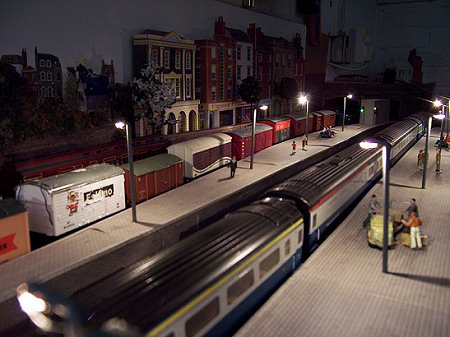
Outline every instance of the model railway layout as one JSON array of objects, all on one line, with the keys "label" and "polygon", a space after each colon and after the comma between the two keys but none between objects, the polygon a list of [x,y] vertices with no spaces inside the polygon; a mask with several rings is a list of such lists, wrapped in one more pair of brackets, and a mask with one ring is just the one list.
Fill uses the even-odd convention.
[{"label": "model railway layout", "polygon": [[[71,300],[82,308],[84,313],[77,321],[72,322],[75,330],[79,329],[81,335],[114,336],[113,332],[106,327],[118,320],[125,322],[121,334],[117,330],[115,336],[131,336],[191,337],[198,336],[225,336],[234,331],[290,274],[294,272],[332,229],[334,220],[347,209],[352,202],[363,195],[381,175],[381,149],[362,149],[357,143],[313,165],[307,169],[270,188],[257,200],[230,213],[221,219],[158,254],[122,269],[72,294]],[[428,115],[420,113],[404,119],[373,135],[373,138],[387,142],[390,146],[392,165],[424,135]],[[40,286],[31,285],[28,289],[25,285],[20,288],[19,296],[30,293],[38,295],[46,301],[52,300]]]}]

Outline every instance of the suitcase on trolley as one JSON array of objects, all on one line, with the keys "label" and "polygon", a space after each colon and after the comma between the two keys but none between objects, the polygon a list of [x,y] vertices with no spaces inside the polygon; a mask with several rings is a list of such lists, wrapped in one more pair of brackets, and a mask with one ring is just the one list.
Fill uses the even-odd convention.
[{"label": "suitcase on trolley", "polygon": [[[370,220],[370,226],[368,232],[368,243],[370,247],[377,248],[383,248],[383,214],[375,214]],[[388,244],[389,248],[393,247],[393,217],[389,215],[388,226]]]}]

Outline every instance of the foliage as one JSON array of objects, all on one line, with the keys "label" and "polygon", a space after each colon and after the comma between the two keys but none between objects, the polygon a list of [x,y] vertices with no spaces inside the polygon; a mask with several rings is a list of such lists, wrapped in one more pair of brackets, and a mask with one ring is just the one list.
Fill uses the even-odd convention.
[{"label": "foliage", "polygon": [[146,69],[142,70],[138,76],[132,79],[129,85],[131,89],[132,99],[135,104],[140,108],[144,110],[144,115],[148,118],[153,134],[161,134],[163,125],[173,122],[166,119],[165,113],[165,109],[169,108],[176,102],[174,90],[168,84],[161,81],[163,69],[152,62],[150,62]]},{"label": "foliage", "polygon": [[288,100],[294,98],[298,95],[298,88],[297,81],[293,78],[287,77],[285,77],[281,79],[278,90],[281,97],[282,98]]},{"label": "foliage", "polygon": [[253,105],[253,103],[257,103],[261,98],[262,88],[260,84],[254,77],[250,76],[244,79],[239,87],[239,94],[244,101]]}]

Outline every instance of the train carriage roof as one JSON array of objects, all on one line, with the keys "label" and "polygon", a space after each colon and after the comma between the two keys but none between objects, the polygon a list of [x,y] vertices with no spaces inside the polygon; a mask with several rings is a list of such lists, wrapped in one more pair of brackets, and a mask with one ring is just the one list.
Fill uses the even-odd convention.
[{"label": "train carriage roof", "polygon": [[[160,170],[170,166],[177,163],[184,162],[180,158],[172,154],[160,154],[133,162],[133,170],[135,176],[141,176],[145,174]],[[129,171],[129,163],[120,165],[122,169]]]},{"label": "train carriage roof", "polygon": [[109,164],[103,163],[101,164],[96,164],[88,166],[87,167],[60,174],[26,182],[22,185],[34,185],[46,190],[51,194],[60,191],[92,183],[120,175],[124,174],[124,170],[122,168]]},{"label": "train carriage roof", "polygon": [[[139,262],[91,285],[75,293],[72,298],[83,307],[86,314],[90,317],[89,322],[97,327],[112,317],[120,317],[145,332],[154,327],[188,303],[194,297],[218,282],[228,272],[239,272],[239,268],[249,262],[253,252],[264,247],[297,221],[301,219],[301,215],[293,204],[285,201],[266,199],[232,213],[157,255]],[[284,217],[280,217],[280,213],[285,213]]]},{"label": "train carriage roof", "polygon": [[391,125],[385,129],[378,132],[374,135],[374,138],[379,138],[384,140],[388,142],[392,146],[399,142],[401,140],[408,134],[410,133],[413,128],[417,127],[417,122],[407,119],[408,120],[403,120]]},{"label": "train carriage roof", "polygon": [[272,117],[266,118],[262,120],[258,121],[261,122],[266,121],[274,123],[278,123],[280,122],[287,121],[290,119],[286,116],[275,116],[277,117]]},{"label": "train carriage roof", "polygon": [[335,111],[327,110],[320,110],[318,111],[317,112],[324,115],[336,115],[336,112]]},{"label": "train carriage roof", "polygon": [[[236,135],[242,138],[252,137],[252,127],[251,125],[247,125],[237,130],[235,130],[228,132],[231,135]],[[270,126],[265,124],[262,124],[256,123],[255,128],[255,134],[257,134],[268,131],[274,129]]]},{"label": "train carriage roof", "polygon": [[423,111],[415,113],[414,113],[404,118],[404,119],[408,119],[413,120],[420,124],[428,120],[428,119],[431,115],[430,113]]},{"label": "train carriage roof", "polygon": [[193,153],[199,152],[207,149],[212,148],[231,142],[231,136],[224,133],[212,133],[214,134],[193,139],[178,143],[168,146],[168,149],[173,148],[180,148],[182,147],[187,148]]},{"label": "train carriage roof", "polygon": [[298,174],[268,190],[265,195],[271,196],[284,197],[292,199],[311,210],[325,198],[354,174],[367,162],[367,160],[375,156],[381,150],[377,149],[368,150],[360,148],[359,144],[354,144],[333,156],[312,166]]},{"label": "train carriage roof", "polygon": [[[307,118],[307,113],[305,112],[299,112],[297,113],[293,113],[285,116],[296,121],[302,120]],[[310,117],[312,117],[311,115]]]}]

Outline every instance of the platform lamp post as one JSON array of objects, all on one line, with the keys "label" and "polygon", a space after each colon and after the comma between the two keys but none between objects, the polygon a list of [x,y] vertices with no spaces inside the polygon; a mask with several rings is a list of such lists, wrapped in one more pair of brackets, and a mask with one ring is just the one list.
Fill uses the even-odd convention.
[{"label": "platform lamp post", "polygon": [[255,131],[256,125],[257,109],[265,110],[269,109],[267,105],[264,105],[255,107],[253,113],[252,130],[251,149],[251,154],[250,169],[253,169],[254,148],[255,144]]},{"label": "platform lamp post", "polygon": [[309,102],[306,96],[304,95],[303,95],[299,97],[298,100],[301,105],[304,105],[306,102],[306,110],[307,114],[306,121],[306,128],[305,135],[306,133],[306,138],[308,138],[309,122]]},{"label": "platform lamp post", "polygon": [[383,183],[384,187],[383,226],[383,249],[382,272],[387,274],[388,270],[388,239],[389,231],[388,233],[389,210],[389,183],[390,161],[390,144],[385,141],[381,140],[368,139],[368,140],[361,142],[360,146],[365,149],[372,149],[382,145],[383,169]]},{"label": "platform lamp post", "polygon": [[441,124],[442,123],[444,118],[445,118],[445,114],[434,114],[428,118],[427,134],[426,139],[425,150],[424,161],[424,165],[422,181],[422,189],[425,189],[426,183],[426,179],[428,160],[428,154],[429,140],[431,131],[432,123],[432,118],[438,119],[442,120]]},{"label": "platform lamp post", "polygon": [[344,131],[345,117],[346,112],[346,108],[347,98],[352,100],[353,96],[352,94],[348,94],[348,95],[344,97],[344,106],[343,110],[342,127],[342,131]]},{"label": "platform lamp post", "polygon": [[119,129],[123,129],[125,126],[126,130],[127,143],[128,155],[128,159],[130,171],[131,202],[132,206],[132,220],[133,222],[137,222],[136,211],[136,205],[135,188],[134,173],[133,162],[132,141],[131,126],[130,128],[129,122],[123,123],[125,122],[120,121],[116,123],[115,122],[115,127]]}]

